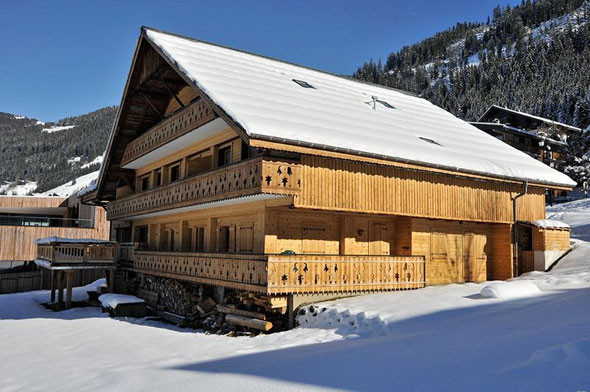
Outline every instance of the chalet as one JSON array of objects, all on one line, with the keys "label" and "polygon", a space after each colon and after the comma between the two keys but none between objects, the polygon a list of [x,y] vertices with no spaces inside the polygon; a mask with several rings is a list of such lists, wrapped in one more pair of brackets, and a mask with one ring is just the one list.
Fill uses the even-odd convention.
[{"label": "chalet", "polygon": [[545,189],[569,189],[576,185],[571,179],[432,104],[413,95],[281,61],[144,27],[141,32],[96,190],[84,197],[85,202],[104,205],[113,229],[111,238],[122,243],[121,277],[128,280],[130,290],[155,290],[164,279],[185,285],[208,285],[228,291],[240,291],[278,307],[291,306],[302,296],[317,294],[337,295],[422,287],[426,284],[507,279],[518,271],[518,252],[513,252],[514,224],[517,220],[533,222],[545,218]]},{"label": "chalet", "polygon": [[[0,294],[33,290],[44,288],[50,289],[62,282],[61,273],[55,274],[48,269],[38,268],[32,261],[38,261],[40,249],[35,243],[36,239],[48,237],[65,237],[75,241],[82,239],[107,240],[110,234],[109,223],[106,219],[106,214],[103,208],[82,204],[80,196],[76,193],[68,197],[14,196],[0,196]],[[88,284],[104,275],[104,269],[90,270],[86,264],[83,271],[69,276],[68,281],[70,287]]]},{"label": "chalet", "polygon": [[567,142],[568,136],[580,132],[580,128],[561,123],[544,118],[498,106],[492,104],[476,123],[472,121],[472,125],[541,161],[551,166],[563,160],[563,155],[568,146]]}]

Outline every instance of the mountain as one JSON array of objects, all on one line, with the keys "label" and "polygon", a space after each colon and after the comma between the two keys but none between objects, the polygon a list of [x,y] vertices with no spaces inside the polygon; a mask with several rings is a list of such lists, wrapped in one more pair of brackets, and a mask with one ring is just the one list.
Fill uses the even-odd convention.
[{"label": "mountain", "polygon": [[113,106],[97,110],[87,114],[62,119],[55,123],[44,122],[22,116],[0,112],[0,134],[3,140],[0,150],[0,183],[0,194],[20,194],[41,193],[77,179],[85,175],[99,170],[102,158],[116,113],[117,107]]},{"label": "mountain", "polygon": [[[523,0],[519,6],[493,9],[493,18],[483,23],[460,23],[427,39],[388,55],[385,62],[370,60],[357,69],[353,77],[363,80],[413,92],[467,121],[477,120],[490,105],[494,104],[548,118],[584,129],[590,125],[590,73],[587,68],[590,63],[590,2],[586,0]],[[590,141],[587,132],[570,141],[572,148],[567,167],[559,168],[580,182],[590,179]]]}]

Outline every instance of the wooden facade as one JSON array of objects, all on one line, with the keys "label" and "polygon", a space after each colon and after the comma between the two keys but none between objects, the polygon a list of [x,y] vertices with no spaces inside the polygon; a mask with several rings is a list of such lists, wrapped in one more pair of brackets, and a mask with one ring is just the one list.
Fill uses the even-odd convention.
[{"label": "wooden facade", "polygon": [[0,248],[0,261],[33,261],[36,257],[36,248],[33,242],[39,238],[43,238],[52,236],[70,238],[90,238],[107,240],[110,234],[109,223],[106,218],[106,213],[103,208],[85,205],[81,204],[79,198],[75,195],[69,198],[57,197],[16,196],[0,196]]},{"label": "wooden facade", "polygon": [[113,221],[113,239],[134,244],[121,252],[123,268],[132,272],[274,296],[325,293],[360,293],[384,290],[412,289],[434,284],[505,279],[514,276],[512,235],[513,221],[545,219],[545,184],[532,182],[517,203],[518,216],[514,216],[513,199],[523,191],[523,181],[473,173],[332,150],[316,145],[306,145],[251,136],[227,114],[142,35],[140,39],[97,189],[87,201],[106,205],[108,219]]}]

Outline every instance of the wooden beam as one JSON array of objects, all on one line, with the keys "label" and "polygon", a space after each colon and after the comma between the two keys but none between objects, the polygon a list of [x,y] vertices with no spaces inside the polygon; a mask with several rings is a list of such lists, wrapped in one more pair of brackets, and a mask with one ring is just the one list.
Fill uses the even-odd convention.
[{"label": "wooden beam", "polygon": [[226,314],[226,321],[231,324],[243,326],[263,331],[269,331],[273,326],[271,322],[263,320],[256,319],[233,314]]},{"label": "wooden beam", "polygon": [[70,309],[72,304],[72,294],[73,276],[75,272],[75,270],[70,270],[66,272],[66,281],[67,279],[66,288],[67,292],[66,293],[66,309]]},{"label": "wooden beam", "polygon": [[152,103],[149,99],[145,94],[141,94],[154,111],[160,118],[162,121],[164,118],[164,117],[159,111]]},{"label": "wooden beam", "polygon": [[64,272],[62,271],[57,271],[57,275],[58,295],[58,301],[57,306],[58,310],[62,310],[63,308],[63,300],[64,280]]},{"label": "wooden beam", "polygon": [[186,107],[185,106],[183,102],[180,99],[170,88],[166,82],[162,81],[161,81],[167,90],[168,90],[171,95],[179,105],[182,108]]}]

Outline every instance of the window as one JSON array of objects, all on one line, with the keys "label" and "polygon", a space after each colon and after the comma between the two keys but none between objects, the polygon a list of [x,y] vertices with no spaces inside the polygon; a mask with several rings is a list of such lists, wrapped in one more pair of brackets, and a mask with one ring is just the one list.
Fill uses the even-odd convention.
[{"label": "window", "polygon": [[194,251],[199,252],[204,252],[204,238],[205,228],[203,227],[195,227],[195,244]]},{"label": "window", "polygon": [[141,178],[141,191],[145,191],[149,189],[149,176],[145,176]]},{"label": "window", "polygon": [[180,165],[178,164],[175,165],[170,167],[170,182],[172,182],[177,181],[180,177]]},{"label": "window", "polygon": [[148,227],[146,226],[141,226],[136,228],[136,234],[135,241],[141,243],[147,243],[148,241]]},{"label": "window", "polygon": [[229,226],[221,226],[219,229],[219,252],[228,252],[230,248],[230,233]]},{"label": "window", "polygon": [[202,153],[196,154],[192,156],[187,159],[187,165],[186,172],[188,176],[195,175],[207,171],[211,169],[211,154],[207,152],[208,153]]},{"label": "window", "polygon": [[432,139],[427,138],[423,137],[419,137],[419,139],[420,139],[431,144],[438,145],[438,146],[442,146],[441,144]]},{"label": "window", "polygon": [[396,108],[387,102],[382,100],[377,99],[376,102],[377,102],[386,107],[392,109],[396,109]]},{"label": "window", "polygon": [[293,79],[291,80],[300,86],[304,88],[309,88],[314,89],[316,88],[307,82],[302,80],[294,79]]},{"label": "window", "polygon": [[218,167],[222,167],[230,164],[231,162],[231,145],[229,145],[218,149]]},{"label": "window", "polygon": [[154,180],[155,184],[153,185],[156,187],[162,185],[162,172],[161,170],[157,170],[155,173]]}]

